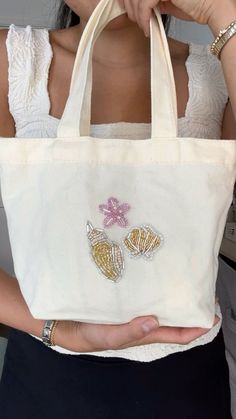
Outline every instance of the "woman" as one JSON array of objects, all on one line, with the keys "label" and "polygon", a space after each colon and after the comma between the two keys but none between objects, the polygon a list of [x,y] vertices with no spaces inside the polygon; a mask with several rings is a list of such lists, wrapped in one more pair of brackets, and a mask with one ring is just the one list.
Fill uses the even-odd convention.
[{"label": "woman", "polygon": [[[0,388],[0,418],[10,419],[19,418],[107,418],[168,419],[177,418],[230,419],[229,380],[222,338],[220,312],[216,312],[215,325],[211,330],[158,327],[158,321],[151,316],[137,318],[128,324],[116,326],[98,325],[66,321],[59,321],[54,334],[55,347],[47,348],[39,341],[45,321],[34,319],[28,310],[15,279],[0,271],[0,321],[13,328],[10,334]],[[92,129],[94,134],[102,137],[147,138],[150,127],[150,98],[149,21],[153,6],[159,5],[162,13],[190,19],[208,25],[215,36],[236,17],[236,4],[230,0],[178,0],[174,1],[126,0],[120,3],[128,13],[110,23],[99,38],[95,46],[93,64],[94,70],[92,112]],[[66,0],[65,4],[73,11],[71,22],[74,26],[49,32],[45,30],[32,31],[30,27],[21,29],[11,25],[9,31],[2,31],[0,44],[1,64],[0,135],[8,137],[54,137],[67,100],[75,55],[86,23],[99,0]],[[221,54],[222,65],[212,56],[207,48],[193,45],[189,46],[168,38],[178,95],[179,128],[182,135],[203,138],[235,138],[236,99],[234,66],[236,43],[235,36],[225,46]],[[208,93],[203,80],[207,78],[209,85]],[[124,107],[124,91],[129,105]],[[228,92],[223,79],[222,66],[224,71]],[[197,64],[198,72],[193,69],[193,63]],[[206,113],[211,119],[206,123]],[[194,85],[199,91],[195,96]]]}]

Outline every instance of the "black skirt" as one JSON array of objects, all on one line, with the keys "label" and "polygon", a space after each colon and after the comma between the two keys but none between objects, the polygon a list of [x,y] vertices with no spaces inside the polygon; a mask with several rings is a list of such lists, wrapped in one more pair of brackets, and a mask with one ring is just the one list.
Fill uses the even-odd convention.
[{"label": "black skirt", "polygon": [[89,355],[69,355],[61,354],[45,346],[39,341],[27,334],[13,329],[10,334],[6,352],[3,372],[0,384],[0,419],[136,419],[231,419],[230,408],[230,396],[228,366],[225,357],[225,351],[222,330],[213,342],[148,363],[144,363],[116,358],[106,358]]}]

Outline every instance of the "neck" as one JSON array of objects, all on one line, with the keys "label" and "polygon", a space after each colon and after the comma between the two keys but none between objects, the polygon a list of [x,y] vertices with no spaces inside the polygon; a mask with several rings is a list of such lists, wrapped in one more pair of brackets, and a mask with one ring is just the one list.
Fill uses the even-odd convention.
[{"label": "neck", "polygon": [[[97,40],[94,47],[93,60],[105,66],[118,68],[125,67],[133,67],[147,63],[150,57],[150,39],[145,37],[143,31],[139,28],[137,24],[129,23],[130,24],[114,29],[104,29]],[[82,21],[77,27],[79,37],[81,37],[86,24],[87,23]]]}]

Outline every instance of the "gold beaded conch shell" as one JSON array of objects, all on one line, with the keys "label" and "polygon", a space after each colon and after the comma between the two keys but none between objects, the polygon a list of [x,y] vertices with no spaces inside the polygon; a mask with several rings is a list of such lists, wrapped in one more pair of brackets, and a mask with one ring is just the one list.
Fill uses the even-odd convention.
[{"label": "gold beaded conch shell", "polygon": [[94,228],[89,221],[87,224],[87,234],[91,249],[91,255],[96,265],[100,271],[106,278],[115,282],[121,278],[124,268],[124,262],[123,253],[121,247],[117,244],[109,240],[103,229]]},{"label": "gold beaded conch shell", "polygon": [[149,226],[142,226],[138,227],[134,227],[124,239],[124,244],[126,248],[129,252],[132,257],[143,257],[147,259],[151,259],[155,251],[160,248],[163,243],[163,236],[159,233],[155,232],[153,228]]}]

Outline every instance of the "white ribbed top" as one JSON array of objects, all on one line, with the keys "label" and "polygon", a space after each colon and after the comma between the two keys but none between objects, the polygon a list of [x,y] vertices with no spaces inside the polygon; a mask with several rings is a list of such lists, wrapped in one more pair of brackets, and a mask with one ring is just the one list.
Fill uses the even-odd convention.
[{"label": "white ribbed top", "polygon": [[[51,138],[56,136],[59,119],[49,115],[51,105],[47,86],[49,70],[53,55],[49,39],[48,29],[34,29],[29,25],[23,29],[11,23],[6,42],[9,65],[9,103],[10,111],[15,121],[17,139],[18,138]],[[189,97],[184,118],[178,118],[178,137],[191,137],[211,139],[220,139],[222,120],[228,98],[228,94],[220,62],[210,53],[210,45],[204,46],[191,43],[189,47],[189,55],[186,61],[186,67],[189,79]],[[193,347],[211,342],[217,334],[221,326],[221,321],[206,334],[187,345],[167,344],[154,344],[113,351],[115,350],[92,353],[99,356],[118,357],[147,362],[164,357],[172,353],[183,351]],[[119,122],[120,123],[92,125],[91,130],[91,135],[96,137],[111,138],[143,139],[150,138],[151,129],[150,124]],[[56,345],[53,349],[63,353],[76,354]],[[222,318],[218,302],[216,308],[216,313]]]}]

